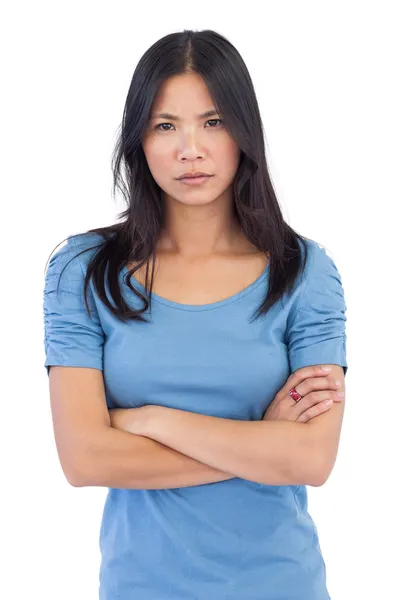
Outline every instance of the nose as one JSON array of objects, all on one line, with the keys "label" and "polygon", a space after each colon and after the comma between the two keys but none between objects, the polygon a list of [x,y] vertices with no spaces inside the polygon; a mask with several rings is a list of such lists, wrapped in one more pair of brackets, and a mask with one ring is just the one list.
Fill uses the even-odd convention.
[{"label": "nose", "polygon": [[179,138],[178,157],[179,160],[186,160],[190,161],[205,157],[204,156],[204,149],[200,146],[198,138],[193,132],[183,135]]}]

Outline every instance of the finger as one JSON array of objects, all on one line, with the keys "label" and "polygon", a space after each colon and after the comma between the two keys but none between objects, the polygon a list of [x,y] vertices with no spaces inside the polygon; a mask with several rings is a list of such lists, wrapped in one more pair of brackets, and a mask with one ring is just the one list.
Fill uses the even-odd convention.
[{"label": "finger", "polygon": [[301,398],[292,408],[296,417],[297,418],[309,409],[323,402],[333,398],[334,394],[329,390],[324,390],[322,391],[312,392]]},{"label": "finger", "polygon": [[340,391],[341,383],[338,379],[338,383],[333,377],[313,377],[308,379],[301,382],[296,388],[297,393],[304,397],[312,392],[321,390],[325,390]]},{"label": "finger", "polygon": [[312,407],[307,410],[299,416],[296,422],[300,422],[305,423],[309,421],[317,416],[326,412],[333,406],[333,401],[330,399],[319,403]]},{"label": "finger", "polygon": [[315,366],[304,367],[297,370],[292,374],[291,374],[286,383],[282,388],[278,394],[281,396],[287,395],[292,388],[296,388],[297,391],[297,386],[305,380],[310,378],[321,377],[327,377],[327,371],[322,370],[321,366],[317,365]]}]

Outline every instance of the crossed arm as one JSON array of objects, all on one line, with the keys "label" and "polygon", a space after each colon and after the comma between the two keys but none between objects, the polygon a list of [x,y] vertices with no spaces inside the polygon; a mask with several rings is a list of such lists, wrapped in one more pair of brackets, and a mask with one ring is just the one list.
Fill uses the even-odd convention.
[{"label": "crossed arm", "polygon": [[[168,489],[199,485],[226,480],[237,477],[268,485],[322,485],[328,477],[336,459],[344,407],[344,403],[336,403],[328,411],[306,423],[280,420],[270,421],[240,421],[209,416],[158,406],[145,406],[137,409],[117,410],[123,416],[124,422],[122,428],[111,421],[111,427],[104,428],[104,434],[89,440],[90,452],[80,475],[75,476],[72,484],[80,487],[89,485],[133,489]],[[332,365],[332,375],[343,380],[343,367]],[[139,411],[142,418],[136,418]]]},{"label": "crossed arm", "polygon": [[[129,408],[126,412],[124,427],[126,431],[151,439],[193,459],[233,477],[239,477],[259,483],[271,485],[319,485],[322,475],[320,461],[312,443],[313,439],[306,424],[289,421],[243,421],[221,418],[158,406],[145,406],[131,411],[131,419],[129,423]],[[139,419],[135,415],[135,411],[141,412]]]}]

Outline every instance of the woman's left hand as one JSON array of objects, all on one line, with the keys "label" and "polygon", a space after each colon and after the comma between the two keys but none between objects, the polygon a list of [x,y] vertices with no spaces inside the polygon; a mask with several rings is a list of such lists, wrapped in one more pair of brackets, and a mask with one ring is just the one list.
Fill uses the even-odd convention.
[{"label": "woman's left hand", "polygon": [[125,409],[118,408],[109,410],[110,422],[111,427],[138,435],[144,435],[145,429],[145,425],[150,416],[150,411],[157,407],[150,405],[145,405],[141,407]]}]

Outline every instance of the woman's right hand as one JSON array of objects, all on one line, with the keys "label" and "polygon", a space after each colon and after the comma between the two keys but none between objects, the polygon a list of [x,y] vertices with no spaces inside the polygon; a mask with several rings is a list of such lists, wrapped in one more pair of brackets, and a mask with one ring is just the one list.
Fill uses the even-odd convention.
[{"label": "woman's right hand", "polygon": [[[268,407],[264,415],[263,420],[287,420],[301,422],[305,423],[318,415],[328,411],[331,405],[327,405],[326,401],[331,399],[335,402],[341,402],[344,398],[337,395],[337,391],[344,392],[339,381],[339,387],[335,382],[334,378],[330,376],[327,372],[322,370],[320,366],[312,366],[299,369],[293,373]],[[289,396],[289,392],[293,387],[302,397],[299,401],[295,401]]]}]

